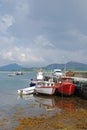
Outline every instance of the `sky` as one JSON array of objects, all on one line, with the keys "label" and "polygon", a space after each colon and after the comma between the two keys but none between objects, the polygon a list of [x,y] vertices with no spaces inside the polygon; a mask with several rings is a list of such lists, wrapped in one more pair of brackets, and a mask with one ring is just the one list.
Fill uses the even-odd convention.
[{"label": "sky", "polygon": [[40,67],[55,63],[66,63],[70,61],[74,61],[87,64],[87,0],[0,0],[0,66],[10,64],[16,63],[22,65],[26,67]]}]

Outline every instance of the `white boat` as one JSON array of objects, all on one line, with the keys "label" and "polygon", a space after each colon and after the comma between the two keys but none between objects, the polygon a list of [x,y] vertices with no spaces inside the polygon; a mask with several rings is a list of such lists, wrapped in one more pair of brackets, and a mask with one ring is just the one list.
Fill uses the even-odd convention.
[{"label": "white boat", "polygon": [[64,75],[63,74],[61,69],[54,69],[53,75],[56,76],[60,77]]},{"label": "white boat", "polygon": [[23,75],[23,72],[19,71],[15,73],[17,74],[15,75]]},{"label": "white boat", "polygon": [[[37,74],[37,76],[35,80],[33,79],[31,79],[31,83],[30,83],[29,87],[28,87],[21,89],[17,90],[18,94],[22,95],[26,95],[34,93],[34,90],[36,86],[37,82],[38,81],[42,81],[43,79],[43,71],[41,69]],[[20,74],[20,73],[19,72],[19,74]]]},{"label": "white boat", "polygon": [[37,80],[43,80],[44,76],[43,78],[43,71],[41,69],[37,74]]},{"label": "white boat", "polygon": [[16,76],[16,73],[14,71],[13,73],[9,73],[8,76]]},{"label": "white boat", "polygon": [[18,94],[21,95],[25,95],[34,93],[34,90],[36,86],[36,83],[31,82],[29,87],[28,87],[21,89],[17,90]]},{"label": "white boat", "polygon": [[23,75],[23,72],[20,71],[18,72],[9,73],[8,76],[14,76],[19,75]]},{"label": "white boat", "polygon": [[39,93],[44,94],[53,95],[55,92],[56,87],[55,86],[54,82],[50,80],[46,81],[37,81],[37,83],[35,89],[35,93]]}]

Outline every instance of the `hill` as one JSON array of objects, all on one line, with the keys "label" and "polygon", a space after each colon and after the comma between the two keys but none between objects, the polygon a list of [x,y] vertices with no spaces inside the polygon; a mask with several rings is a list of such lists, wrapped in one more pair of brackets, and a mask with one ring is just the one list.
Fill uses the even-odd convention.
[{"label": "hill", "polygon": [[4,65],[6,66],[1,66],[0,69],[2,71],[13,71],[14,69],[14,71],[18,70],[18,71],[23,69],[25,67],[22,67],[22,66],[15,63],[14,64]]},{"label": "hill", "polygon": [[80,63],[76,62],[71,62],[73,61],[69,62],[65,64],[56,64],[58,63],[54,64],[51,64],[47,66],[43,67],[43,68],[48,70],[49,69],[53,70],[54,69],[58,68],[62,70],[67,69],[65,70],[70,70],[83,71],[87,71],[87,64]]},{"label": "hill", "polygon": [[[56,63],[52,64],[42,67],[42,69],[49,70],[59,69],[64,70],[64,69],[68,70],[81,71],[87,71],[87,64],[80,63],[76,62],[69,62],[65,64],[58,64]],[[17,70],[18,71],[23,70],[28,71],[29,70],[40,69],[38,67],[34,67],[28,68],[22,66],[15,63],[13,64],[11,64],[3,66],[0,67],[0,71],[16,71]]]}]

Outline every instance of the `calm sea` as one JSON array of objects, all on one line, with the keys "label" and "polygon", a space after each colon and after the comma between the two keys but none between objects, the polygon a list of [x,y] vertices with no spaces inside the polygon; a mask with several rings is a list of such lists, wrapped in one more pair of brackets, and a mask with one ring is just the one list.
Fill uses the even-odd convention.
[{"label": "calm sea", "polygon": [[0,72],[0,124],[2,123],[3,124],[3,119],[5,123],[6,124],[0,126],[0,130],[4,129],[8,130],[5,128],[11,129],[11,127],[13,127],[17,125],[17,123],[15,119],[13,118],[16,116],[18,116],[18,118],[28,116],[38,116],[46,114],[49,116],[55,113],[61,113],[62,111],[73,112],[77,111],[79,109],[87,109],[87,100],[82,99],[79,97],[71,96],[73,97],[68,97],[50,96],[40,95],[36,95],[30,94],[32,95],[26,95],[21,97],[17,94],[17,90],[28,86],[31,78],[36,78],[36,72],[33,72],[29,71],[31,72],[24,72],[24,74],[22,75],[17,76],[13,76],[11,77],[7,75],[11,72]]},{"label": "calm sea", "polygon": [[15,104],[14,105],[18,102],[17,98],[18,94],[17,96],[17,90],[28,86],[29,84],[29,82],[31,78],[35,78],[36,77],[36,73],[34,72],[25,72],[23,73],[25,74],[21,75],[16,76],[18,75],[14,76],[9,76],[7,75],[14,72],[0,72],[0,107],[11,105]]}]

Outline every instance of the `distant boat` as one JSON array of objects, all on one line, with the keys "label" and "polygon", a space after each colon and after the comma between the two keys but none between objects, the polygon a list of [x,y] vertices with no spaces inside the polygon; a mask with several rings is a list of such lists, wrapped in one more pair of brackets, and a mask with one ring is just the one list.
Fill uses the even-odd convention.
[{"label": "distant boat", "polygon": [[52,95],[55,93],[56,88],[55,87],[55,83],[52,81],[51,80],[45,81],[41,80],[43,81],[38,81],[35,88],[35,93],[39,93],[43,94]]},{"label": "distant boat", "polygon": [[20,71],[18,72],[9,73],[8,76],[14,76],[19,75],[23,75],[23,72]]},{"label": "distant boat", "polygon": [[23,75],[23,72],[19,71],[15,73],[17,74],[15,75]]},{"label": "distant boat", "polygon": [[69,96],[73,95],[75,92],[76,87],[74,83],[73,84],[73,79],[70,77],[62,77],[60,82],[56,83],[57,88],[57,92],[60,94],[64,95]]},{"label": "distant boat", "polygon": [[8,76],[12,76],[10,77],[15,76],[16,76],[16,73],[14,71],[13,73],[9,73]]}]

